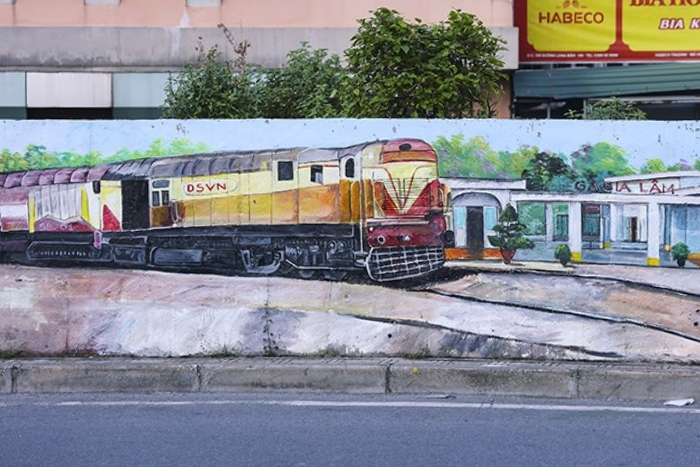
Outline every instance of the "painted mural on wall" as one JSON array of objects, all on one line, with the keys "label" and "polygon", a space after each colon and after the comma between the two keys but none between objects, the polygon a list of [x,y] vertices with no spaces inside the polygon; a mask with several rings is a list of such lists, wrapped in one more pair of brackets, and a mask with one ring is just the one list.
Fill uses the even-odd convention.
[{"label": "painted mural on wall", "polygon": [[[63,271],[72,278],[55,291],[50,268],[7,270],[2,291],[4,347],[54,354],[80,349],[101,354],[160,355],[290,353],[472,357],[616,359],[694,361],[700,356],[700,303],[694,292],[700,241],[700,125],[694,122],[432,121],[369,120],[257,121],[2,122],[0,129],[0,242],[6,260],[43,265],[103,266],[76,278],[77,269]],[[74,342],[55,338],[56,306],[46,306],[55,294],[66,294],[68,310],[82,309],[79,331],[61,308],[57,325],[68,327]],[[166,293],[166,288],[216,282],[211,295]],[[140,290],[152,282],[161,292],[151,298]],[[25,275],[44,287],[32,289],[16,275]],[[29,308],[42,324],[26,319]],[[84,305],[98,297],[99,307]],[[154,283],[167,273],[166,285]],[[137,277],[137,287],[125,277]]]}]

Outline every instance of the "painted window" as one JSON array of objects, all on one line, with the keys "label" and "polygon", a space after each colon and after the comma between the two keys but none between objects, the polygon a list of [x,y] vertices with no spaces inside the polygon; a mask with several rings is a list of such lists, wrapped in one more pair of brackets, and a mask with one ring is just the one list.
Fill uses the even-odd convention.
[{"label": "painted window", "polygon": [[290,181],[294,179],[294,166],[292,161],[278,161],[278,172],[277,181]]},{"label": "painted window", "polygon": [[553,241],[568,241],[569,234],[568,229],[569,209],[568,204],[562,203],[558,203],[552,205],[553,223]]},{"label": "painted window", "polygon": [[319,165],[312,165],[310,169],[311,174],[310,175],[311,182],[314,183],[323,184],[323,166]]},{"label": "painted window", "polygon": [[487,231],[492,231],[497,222],[497,214],[496,207],[492,206],[484,206],[484,229]]},{"label": "painted window", "polygon": [[518,205],[519,221],[526,226],[525,230],[522,232],[526,235],[546,235],[546,228],[545,207],[545,203],[521,203]]},{"label": "painted window", "polygon": [[601,209],[600,205],[586,204],[583,205],[582,220],[582,233],[585,239],[599,239],[601,232],[600,226],[601,222]]},{"label": "painted window", "polygon": [[170,183],[169,180],[155,180],[151,182],[151,203],[152,207],[167,206],[170,202],[170,198],[169,187]]},{"label": "painted window", "polygon": [[344,168],[344,176],[347,178],[355,178],[355,162],[353,158],[349,158],[345,161]]}]

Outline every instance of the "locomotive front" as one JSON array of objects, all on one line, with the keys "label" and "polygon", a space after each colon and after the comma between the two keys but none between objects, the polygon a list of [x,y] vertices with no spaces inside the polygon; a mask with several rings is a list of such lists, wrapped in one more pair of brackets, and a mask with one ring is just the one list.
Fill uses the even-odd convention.
[{"label": "locomotive front", "polygon": [[445,261],[445,247],[452,246],[454,239],[453,232],[447,229],[446,213],[449,208],[449,189],[438,179],[437,155],[430,145],[423,141],[411,139],[402,139],[387,142],[363,151],[362,168],[365,204],[364,236],[369,248],[366,266],[369,276],[375,281],[388,281],[423,276],[442,267]]}]

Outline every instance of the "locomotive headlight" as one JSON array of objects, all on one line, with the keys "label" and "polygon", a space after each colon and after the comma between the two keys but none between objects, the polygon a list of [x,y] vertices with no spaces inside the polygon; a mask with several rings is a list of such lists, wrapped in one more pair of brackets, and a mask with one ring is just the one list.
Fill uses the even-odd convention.
[{"label": "locomotive headlight", "polygon": [[386,243],[386,238],[383,236],[381,235],[377,237],[376,240],[378,244],[383,245]]},{"label": "locomotive headlight", "polygon": [[400,240],[403,242],[409,242],[411,239],[410,235],[404,235],[400,237]]}]

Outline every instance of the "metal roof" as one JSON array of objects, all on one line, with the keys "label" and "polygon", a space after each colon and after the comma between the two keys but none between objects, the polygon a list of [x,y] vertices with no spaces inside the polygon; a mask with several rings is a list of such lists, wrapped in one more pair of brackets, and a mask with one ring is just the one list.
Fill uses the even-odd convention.
[{"label": "metal roof", "polygon": [[101,180],[111,166],[103,165],[104,166],[71,168],[51,169],[34,170],[0,174],[0,188],[30,187],[34,186],[58,184],[88,182]]},{"label": "metal roof", "polygon": [[76,183],[103,180],[117,180],[215,175],[225,173],[241,173],[261,170],[264,164],[278,160],[310,162],[338,159],[350,154],[356,154],[370,143],[345,148],[311,149],[299,148],[251,151],[224,151],[167,157],[138,159],[94,167],[65,168],[23,171],[10,173],[0,173],[0,188],[8,188],[69,183]]},{"label": "metal roof", "polygon": [[588,98],[676,92],[700,91],[700,63],[666,63],[662,64],[652,64],[598,67],[579,67],[527,70],[519,70],[514,73],[513,90],[516,98],[546,98],[555,99],[578,98]]}]

